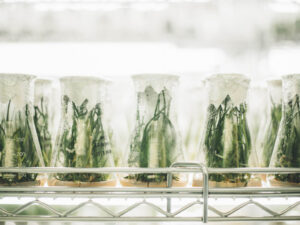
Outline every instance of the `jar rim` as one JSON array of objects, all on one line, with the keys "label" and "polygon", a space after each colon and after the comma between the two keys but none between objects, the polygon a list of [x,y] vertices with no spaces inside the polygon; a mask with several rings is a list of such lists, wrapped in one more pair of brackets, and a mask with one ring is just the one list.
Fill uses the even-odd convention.
[{"label": "jar rim", "polygon": [[30,74],[16,73],[0,73],[0,79],[3,78],[19,78],[17,79],[21,78],[34,79],[38,76]]},{"label": "jar rim", "polygon": [[237,73],[216,73],[218,74],[213,74],[207,77],[206,79],[207,81],[212,80],[224,79],[225,78],[226,80],[237,79],[243,80],[249,82],[250,82],[250,78],[243,74]]},{"label": "jar rim", "polygon": [[278,78],[273,78],[275,79],[267,79],[266,81],[268,85],[281,86],[282,86],[282,79]]},{"label": "jar rim", "polygon": [[94,76],[87,76],[77,75],[79,76],[75,75],[70,75],[66,76],[63,76],[59,78],[59,81],[63,82],[74,81],[82,81],[80,80],[88,81],[101,82],[105,82],[109,83],[110,82],[109,80],[102,77]]},{"label": "jar rim", "polygon": [[35,83],[39,83],[37,82],[44,83],[51,83],[55,80],[54,79],[43,77],[38,77],[35,79]]},{"label": "jar rim", "polygon": [[178,81],[179,77],[180,76],[172,74],[156,73],[143,73],[141,74],[135,74],[130,77],[134,80],[136,80],[153,79],[153,80],[166,79],[170,79]]},{"label": "jar rim", "polygon": [[300,79],[300,73],[297,73],[293,74],[287,74],[282,76],[282,79],[292,79],[293,78]]}]

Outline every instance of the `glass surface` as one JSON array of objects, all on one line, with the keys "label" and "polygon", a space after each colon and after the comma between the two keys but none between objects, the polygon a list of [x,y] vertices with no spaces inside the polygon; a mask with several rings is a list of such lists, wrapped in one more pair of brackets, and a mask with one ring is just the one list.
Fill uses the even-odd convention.
[{"label": "glass surface", "polygon": [[[246,116],[247,110],[247,104],[246,100],[247,92],[250,80],[245,76],[238,74],[217,74],[207,78],[209,106],[208,104],[206,123],[200,149],[202,152],[201,156],[205,157],[206,165],[207,167],[218,168],[231,168],[248,167],[251,153],[251,139]],[[225,187],[246,186],[250,178],[249,174],[210,174],[209,177],[210,186],[219,187]]]},{"label": "glass surface", "polygon": [[[295,168],[299,168],[300,164],[300,97],[300,74],[289,75],[283,76],[283,105],[282,118],[279,129],[275,145],[270,164],[270,166],[275,167]],[[275,186],[282,185],[300,186],[300,174],[277,174],[270,178],[270,183]]]},{"label": "glass surface", "polygon": [[[107,81],[93,77],[64,77],[60,79],[61,88],[62,114],[60,126],[59,141],[58,151],[55,156],[56,157],[56,166],[83,168],[114,167],[112,156],[111,145],[108,135],[108,131],[105,116],[105,107],[104,98],[106,91],[106,87]],[[51,184],[58,185],[100,185],[110,185],[115,183],[110,182],[113,177],[107,174],[87,174],[81,173],[79,174],[58,174],[55,176],[56,180]]]},{"label": "glass surface", "polygon": [[[131,142],[129,148],[129,152],[127,164],[131,167],[158,168],[170,167],[174,162],[183,161],[184,157],[182,151],[180,137],[178,133],[177,119],[176,100],[175,95],[178,82],[178,76],[168,75],[148,74],[146,75],[137,75],[132,77],[136,88],[137,102],[137,107],[135,128],[132,134]],[[165,174],[129,174],[120,182],[124,185],[142,185],[146,186],[157,185],[166,185],[167,175]],[[185,185],[181,181],[179,175],[173,175],[173,183],[178,183],[178,185]]]},{"label": "glass surface", "polygon": [[[38,142],[35,141],[36,135],[32,117],[33,87],[33,82],[34,76],[18,74],[0,74],[0,115],[1,119],[0,130],[0,155],[1,159],[0,162],[2,167],[37,167],[43,164],[43,159],[41,159],[37,153],[39,149]],[[0,176],[0,184],[8,185],[12,185],[16,183],[22,183],[34,186],[37,175],[33,174],[2,173]]]}]

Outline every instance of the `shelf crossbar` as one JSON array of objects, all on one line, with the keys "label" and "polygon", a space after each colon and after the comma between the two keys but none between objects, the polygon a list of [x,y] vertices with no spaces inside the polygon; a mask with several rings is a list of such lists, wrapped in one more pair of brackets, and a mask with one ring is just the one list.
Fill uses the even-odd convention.
[{"label": "shelf crossbar", "polygon": [[[167,186],[162,188],[124,187],[69,187],[49,186],[51,187],[0,186],[0,221],[100,221],[104,222],[113,221],[124,222],[153,221],[198,221],[206,223],[209,221],[300,221],[300,213],[297,209],[300,205],[300,187],[252,187],[230,188],[209,188],[209,174],[230,173],[275,174],[300,173],[300,168],[208,168],[202,164],[191,162],[178,162],[173,164],[168,168],[134,168],[130,167],[106,168],[77,168],[55,167],[23,168],[11,167],[13,168],[0,168],[0,173],[27,173],[44,174],[48,176],[58,173],[109,173],[113,174],[134,173],[163,173],[167,174]],[[201,174],[203,182],[202,187],[172,187],[172,175],[175,173]],[[102,203],[99,199],[123,199],[140,200],[129,204],[124,208],[117,211],[112,210]],[[44,200],[44,198],[55,200],[63,197],[75,198],[83,201],[79,203],[73,203],[64,210],[58,209],[54,202],[50,203]],[[87,205],[97,208],[106,213],[106,216],[74,216],[73,214]],[[234,208],[227,208],[227,211],[223,211],[211,202],[222,198],[231,199],[242,199],[242,201],[236,201]],[[23,203],[13,211],[7,209],[7,202],[3,203],[4,199],[15,197],[19,199],[33,197],[34,199]],[[243,216],[234,215],[250,205],[256,207],[268,215],[258,217],[254,215]],[[128,216],[128,214],[141,206],[148,206],[159,215],[151,216]],[[283,198],[288,200],[281,207],[281,211],[277,211],[268,205],[263,204],[260,200],[268,199],[270,201]],[[29,215],[23,215],[23,213],[32,206],[42,208],[47,211],[50,215],[36,215],[33,213]],[[182,216],[182,213],[186,212],[195,206],[199,206],[202,211],[198,212],[197,216]],[[184,199],[188,201],[176,208],[174,205],[178,199]],[[163,200],[164,207],[152,202],[153,199],[159,199]],[[11,201],[8,205],[14,205]],[[291,212],[295,213],[290,215]]]}]

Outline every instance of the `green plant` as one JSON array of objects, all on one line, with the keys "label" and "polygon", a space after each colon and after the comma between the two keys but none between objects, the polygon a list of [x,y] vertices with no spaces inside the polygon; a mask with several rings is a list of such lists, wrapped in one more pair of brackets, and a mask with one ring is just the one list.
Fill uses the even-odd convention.
[{"label": "green plant", "polygon": [[281,118],[282,114],[282,105],[280,104],[276,104],[273,102],[272,101],[271,111],[271,115],[270,122],[268,126],[267,131],[265,135],[263,149],[263,166],[268,167],[270,163],[270,161],[275,143],[278,131]]},{"label": "green plant", "polygon": [[[220,104],[217,109],[215,105],[211,104],[208,109],[208,118],[204,143],[207,165],[208,167],[219,168],[230,168],[247,167],[251,146],[251,142],[249,130],[246,119],[246,114],[247,108],[245,103],[243,103],[238,106],[234,106],[229,95],[228,94],[221,104]],[[249,174],[209,174],[209,180],[219,182],[229,182],[233,183],[240,182],[247,182],[249,178]]]},{"label": "green plant", "polygon": [[[275,167],[286,167],[295,168],[299,167],[300,163],[300,106],[299,95],[295,95],[293,99],[291,99],[288,103],[284,105],[281,131],[283,131],[279,135],[279,143],[277,151],[275,152],[276,160]],[[300,181],[300,174],[276,174],[275,177],[277,180],[286,182],[299,183]]]},{"label": "green plant", "polygon": [[[160,167],[158,168],[169,167],[174,162],[176,161],[176,144],[177,146],[175,129],[169,118],[169,114],[171,98],[167,94],[167,90],[163,89],[158,95],[155,109],[153,117],[146,123],[142,122],[138,111],[137,116],[137,124],[133,140],[130,146],[131,154],[128,161],[130,166],[134,165],[137,166],[146,168],[151,167]],[[127,178],[145,182],[159,182],[166,181],[168,175],[164,174],[138,174],[134,175],[129,175]],[[177,176],[173,176],[173,179],[177,180]]]},{"label": "green plant", "polygon": [[[87,168],[98,167],[104,167],[107,165],[108,155],[112,153],[106,138],[102,122],[102,113],[100,103],[96,104],[91,110],[87,110],[88,99],[84,100],[81,105],[77,106],[73,101],[71,102],[68,96],[64,96],[64,114],[69,114],[68,110],[71,110],[72,116],[72,121],[70,125],[66,125],[61,138],[60,145],[60,151],[63,156],[63,165],[66,167]],[[57,174],[57,179],[64,181],[98,182],[108,180],[109,174],[83,173],[79,174]],[[67,106],[71,105],[71,107]]]},{"label": "green plant", "polygon": [[38,105],[34,106],[34,122],[38,138],[42,153],[44,161],[46,166],[50,166],[50,163],[52,154],[52,150],[51,135],[49,131],[49,118],[48,107],[44,105],[46,104],[44,102],[44,98],[42,97],[40,101],[40,105]]},{"label": "green plant", "polygon": [[[29,108],[27,103],[24,108],[24,112],[18,111],[12,116],[10,111],[11,105],[11,100],[9,100],[7,107],[5,118],[1,119],[0,130],[0,142],[1,162],[1,166],[6,167],[36,167],[40,164],[37,155],[36,157],[35,148],[29,126],[29,122],[28,117],[30,116],[29,112]],[[34,181],[37,175],[35,174],[23,173],[25,174],[15,173],[2,173],[1,175],[0,182],[10,184],[21,182]]]}]

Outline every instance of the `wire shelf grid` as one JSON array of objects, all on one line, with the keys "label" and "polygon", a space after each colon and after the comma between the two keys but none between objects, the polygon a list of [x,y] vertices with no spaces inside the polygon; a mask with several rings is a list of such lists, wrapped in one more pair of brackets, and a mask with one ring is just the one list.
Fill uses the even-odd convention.
[{"label": "wire shelf grid", "polygon": [[[127,168],[123,167],[113,168],[59,168],[55,167],[27,168],[0,168],[0,173],[6,172],[15,173],[34,173],[51,175],[57,173],[111,173],[115,174],[134,173],[167,173],[167,187],[161,188],[121,187],[78,187],[54,186],[50,187],[46,186],[25,187],[19,186],[0,186],[0,221],[103,221],[153,221],[197,221],[206,223],[210,221],[300,221],[300,187],[253,187],[231,188],[209,188],[208,175],[212,173],[249,173],[253,174],[300,173],[300,168],[206,168],[203,164],[188,162],[178,162],[167,168]],[[187,173],[191,174],[200,173],[203,178],[203,187],[172,187],[172,173]],[[101,211],[100,215],[90,216],[77,215],[75,213],[88,206]],[[140,207],[146,207],[151,208],[155,215],[143,216],[130,214]],[[231,200],[233,206],[219,207],[217,200],[225,202],[223,198]],[[63,198],[80,199],[70,205],[64,206]],[[11,207],[13,198],[28,200],[16,204],[13,210]],[[249,207],[254,207],[262,213],[258,215],[251,215],[251,210],[245,210]],[[33,207],[43,209],[44,213],[42,214],[28,210]],[[185,216],[181,215],[196,207],[200,208]],[[280,204],[276,209],[273,204]],[[120,201],[124,203],[121,208]],[[120,207],[110,207],[111,205]]]}]

